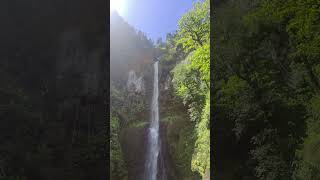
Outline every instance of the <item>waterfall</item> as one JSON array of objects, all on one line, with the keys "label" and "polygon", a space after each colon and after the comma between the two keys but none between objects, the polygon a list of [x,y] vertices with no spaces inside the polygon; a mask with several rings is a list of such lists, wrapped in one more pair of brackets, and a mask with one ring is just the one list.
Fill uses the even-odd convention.
[{"label": "waterfall", "polygon": [[145,172],[146,177],[145,180],[155,180],[157,179],[158,169],[158,157],[160,149],[159,140],[159,108],[158,99],[159,95],[158,78],[158,61],[154,63],[154,75],[153,88],[153,92],[151,110],[151,120],[148,135],[148,151],[146,165],[146,174]]}]

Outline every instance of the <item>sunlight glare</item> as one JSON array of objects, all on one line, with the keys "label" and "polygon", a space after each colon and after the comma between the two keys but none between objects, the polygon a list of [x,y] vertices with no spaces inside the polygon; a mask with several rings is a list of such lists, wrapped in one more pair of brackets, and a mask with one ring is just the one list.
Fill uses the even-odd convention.
[{"label": "sunlight glare", "polygon": [[116,11],[119,13],[117,14],[123,15],[125,7],[125,3],[123,2],[126,0],[111,0],[110,3],[110,12],[113,13],[111,12]]}]

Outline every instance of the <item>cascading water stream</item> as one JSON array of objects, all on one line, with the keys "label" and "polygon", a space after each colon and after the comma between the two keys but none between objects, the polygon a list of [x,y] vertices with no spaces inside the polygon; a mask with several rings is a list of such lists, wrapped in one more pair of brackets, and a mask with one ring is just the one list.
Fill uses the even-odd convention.
[{"label": "cascading water stream", "polygon": [[158,157],[160,149],[159,140],[159,108],[158,99],[159,95],[158,78],[158,61],[156,61],[153,66],[154,66],[154,71],[153,92],[152,100],[151,113],[151,120],[148,135],[149,142],[148,143],[148,151],[146,165],[146,171],[145,176],[146,174],[145,180],[155,180],[157,179],[158,169]]}]

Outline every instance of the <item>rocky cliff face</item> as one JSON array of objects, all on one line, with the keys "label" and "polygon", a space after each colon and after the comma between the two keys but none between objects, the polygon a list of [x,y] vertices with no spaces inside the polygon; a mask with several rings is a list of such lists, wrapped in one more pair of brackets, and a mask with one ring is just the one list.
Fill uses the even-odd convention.
[{"label": "rocky cliff face", "polygon": [[168,168],[169,166],[172,175],[172,179],[194,180],[200,179],[200,176],[191,171],[191,165],[192,155],[194,151],[194,147],[195,137],[193,136],[193,132],[195,128],[194,122],[191,122],[189,116],[187,108],[182,102],[182,100],[176,95],[175,90],[172,83],[172,75],[171,71],[175,65],[171,62],[162,61],[160,64],[161,69],[160,74],[160,94],[159,98],[160,104],[160,120],[163,125],[164,139],[166,141],[165,145],[167,153],[166,156],[169,161]]},{"label": "rocky cliff face", "polygon": [[[150,77],[152,73],[152,69],[151,66],[146,66],[144,72],[137,72],[138,78],[133,80],[138,80],[138,82],[134,81],[132,82],[130,78],[132,78],[128,72],[128,78],[126,89],[124,93],[126,105],[122,113],[126,122],[123,126],[123,128],[120,133],[120,141],[122,148],[124,156],[125,161],[127,165],[128,175],[129,180],[139,179],[143,179],[145,163],[145,158],[147,147],[147,139],[149,121],[150,113],[150,105],[152,93],[152,82]],[[128,71],[136,74],[133,70]]]},{"label": "rocky cliff face", "polygon": [[[160,73],[159,89],[160,88],[159,100],[160,112],[160,138],[161,148],[159,156],[159,167],[166,167],[158,169],[161,171],[166,171],[167,179],[177,180],[184,179],[198,179],[198,176],[191,172],[191,168],[190,165],[193,152],[194,138],[190,132],[194,129],[194,125],[189,119],[187,110],[179,98],[175,96],[171,82],[170,71],[161,70]],[[144,81],[146,89],[146,94],[141,94],[136,88],[129,89],[124,93],[127,99],[127,108],[131,110],[122,114],[126,117],[126,124],[124,128],[121,132],[120,140],[128,170],[128,175],[129,179],[143,179],[146,160],[148,127],[150,118],[150,105],[152,93],[152,78],[149,79]],[[152,67],[150,66],[145,66],[145,72],[137,72],[137,74],[144,74],[152,77]],[[137,108],[141,102],[141,109]],[[130,76],[128,72],[128,80]]]},{"label": "rocky cliff face", "polygon": [[[152,79],[152,66],[146,65],[143,69],[145,71],[139,72],[129,71],[127,84],[125,92],[126,111],[124,111],[122,115],[125,122],[124,128],[121,130],[120,139],[121,145],[128,170],[128,178],[133,180],[138,179],[143,179],[146,161],[148,132],[150,117],[150,103],[151,101],[153,84]],[[159,167],[166,167],[158,170],[163,171],[167,174],[167,179],[177,179],[175,168],[170,155],[167,134],[167,130],[168,124],[162,120],[160,123],[160,140],[161,148],[159,156]],[[159,91],[164,93],[164,82],[161,83],[162,87]],[[143,74],[143,76],[132,77],[133,72],[136,74]],[[141,82],[135,84],[135,80],[139,80],[141,78]],[[163,99],[163,94],[160,93],[160,99]],[[145,87],[144,92],[141,87]],[[162,114],[160,114],[161,119]]]},{"label": "rocky cliff face", "polygon": [[110,54],[111,58],[110,65],[110,77],[112,90],[110,95],[115,98],[111,100],[111,110],[117,115],[120,125],[119,131],[118,132],[119,136],[117,140],[120,144],[121,149],[117,149],[122,155],[126,167],[121,167],[127,170],[127,176],[129,180],[142,179],[145,165],[145,157],[147,145],[147,130],[149,121],[151,97],[152,97],[152,59],[151,52],[153,46],[145,42],[145,37],[141,36],[120,17],[116,14],[111,15],[111,25]]}]

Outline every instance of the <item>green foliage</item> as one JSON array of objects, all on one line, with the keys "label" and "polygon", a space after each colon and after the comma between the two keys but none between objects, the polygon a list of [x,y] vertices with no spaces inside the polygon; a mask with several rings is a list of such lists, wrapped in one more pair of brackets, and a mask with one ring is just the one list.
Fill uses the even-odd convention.
[{"label": "green foliage", "polygon": [[205,82],[201,81],[201,77],[199,76],[199,72],[197,69],[193,69],[191,64],[189,58],[193,56],[189,55],[187,59],[179,63],[172,71],[174,75],[172,81],[177,93],[180,97],[182,97],[184,104],[190,104],[188,103],[193,102],[198,105],[202,103],[205,95],[205,92],[207,88]]},{"label": "green foliage", "polygon": [[219,100],[216,104],[217,107],[222,109],[228,113],[228,119],[233,121],[234,123],[233,131],[237,137],[237,138],[241,138],[242,133],[245,133],[245,131],[251,123],[258,119],[260,119],[263,114],[259,108],[256,102],[254,102],[252,89],[250,87],[247,82],[243,80],[236,76],[231,76],[226,83],[222,83],[219,90],[217,90],[217,94],[219,94]]},{"label": "green foliage", "polygon": [[167,123],[167,138],[170,156],[173,160],[178,174],[180,178],[185,179],[190,179],[188,178],[194,179],[195,174],[191,171],[191,167],[192,155],[194,151],[194,147],[196,138],[195,127],[195,123],[191,122],[188,117],[186,113],[186,109],[182,105],[181,99],[172,99],[171,103],[166,103],[169,108],[162,113],[163,118],[161,120]]},{"label": "green foliage", "polygon": [[191,10],[184,15],[180,20],[175,44],[182,44],[183,50],[188,56],[182,61],[172,70],[173,76],[173,85],[177,95],[181,97],[184,104],[188,106],[189,115],[191,120],[196,122],[196,140],[191,162],[191,169],[197,172],[202,176],[204,176],[206,170],[210,170],[210,130],[209,126],[210,118],[209,114],[210,106],[210,98],[209,94],[210,84],[210,44],[209,37],[210,31],[209,1],[207,0],[203,2],[196,2]]},{"label": "green foliage", "polygon": [[192,160],[191,165],[192,170],[195,171],[199,172],[201,176],[204,176],[205,172],[209,169],[210,171],[210,118],[210,93],[209,91],[206,97],[206,103],[204,109],[202,113],[202,116],[200,121],[196,128],[197,139],[195,143],[195,149],[194,151]]},{"label": "green foliage", "polygon": [[135,123],[131,123],[128,127],[134,127],[135,128],[144,127],[149,124],[147,122],[135,121],[133,122]]},{"label": "green foliage", "polygon": [[185,121],[188,121],[188,119],[182,119],[181,116],[184,117],[180,114],[180,118],[176,118],[172,119],[172,123],[168,125],[168,131],[167,133],[169,149],[171,156],[173,159],[175,163],[175,167],[177,168],[178,174],[182,177],[192,177],[191,170],[191,164],[192,156],[194,148],[194,142],[195,138],[194,133],[194,127],[192,123]]},{"label": "green foliage", "polygon": [[276,129],[264,129],[264,131],[253,138],[253,143],[258,146],[250,152],[253,158],[253,159],[257,161],[257,165],[255,168],[255,173],[258,178],[264,180],[288,179],[291,179],[289,168],[290,164],[289,164],[284,160],[279,143],[280,143],[278,134]]},{"label": "green foliage", "polygon": [[[285,30],[289,38],[290,44],[290,50],[288,54],[288,60],[294,64],[300,64],[304,69],[300,70],[300,72],[305,73],[305,79],[308,83],[310,89],[314,92],[319,92],[319,72],[318,72],[320,52],[320,26],[319,22],[320,8],[320,2],[316,0],[310,0],[306,1],[302,0],[290,0],[288,1],[275,0],[271,1],[263,1],[260,8],[250,17],[255,20],[251,22],[257,24],[257,22],[263,20],[260,18],[268,17],[266,23],[272,24],[276,24]],[[297,164],[297,169],[294,175],[295,178],[300,179],[319,179],[320,170],[319,167],[319,150],[318,146],[319,142],[319,118],[318,114],[320,109],[318,96],[316,96],[310,100],[310,90],[308,97],[305,92],[303,104],[309,109],[309,119],[305,120],[307,124],[307,136],[304,140],[302,149],[297,151],[298,158],[300,159]],[[296,87],[301,92],[308,88],[304,87]],[[301,95],[297,94],[296,98],[302,97]]]},{"label": "green foliage", "polygon": [[119,134],[120,130],[119,119],[112,113],[111,112],[110,119],[110,175],[111,179],[117,179],[122,180],[126,178],[127,174],[125,165],[119,140]]},{"label": "green foliage", "polygon": [[199,1],[195,2],[192,9],[184,15],[182,17],[179,21],[179,28],[178,32],[177,43],[181,43],[183,46],[187,51],[197,49],[198,47],[203,45],[204,43],[209,42],[210,26],[210,11],[209,0],[205,0],[204,2]]},{"label": "green foliage", "polygon": [[[227,133],[231,126],[237,138],[229,138],[230,144],[242,142],[236,146],[243,157],[237,160],[241,165],[229,164],[228,167],[240,169],[233,176],[245,179],[249,176],[255,179],[292,179],[294,174],[298,172],[300,178],[317,179],[314,167],[308,172],[310,162],[307,157],[318,157],[315,153],[311,155],[309,149],[317,144],[318,136],[310,135],[313,127],[317,127],[316,123],[307,119],[313,119],[315,112],[307,113],[312,106],[316,106],[311,98],[319,93],[319,37],[319,1],[291,0],[287,1],[279,0],[273,0],[243,1],[237,0],[225,2],[216,9],[215,26],[213,30],[214,42],[214,72],[213,81],[215,85],[213,91],[215,99],[214,106],[217,110],[217,129],[227,129],[221,133]],[[236,147],[224,145],[220,151],[228,150]],[[295,151],[302,147],[299,156],[295,156]],[[297,169],[293,166],[297,158],[302,159],[296,163]],[[307,131],[307,136],[302,144],[301,141]],[[315,158],[311,164],[318,163]],[[227,153],[224,158],[229,158]]]},{"label": "green foliage", "polygon": [[297,171],[295,174],[295,178],[300,180],[301,179],[311,180],[312,179],[319,179],[320,177],[320,166],[319,168],[320,160],[320,105],[320,97],[315,95],[314,99],[313,97],[309,106],[310,111],[309,112],[310,116],[308,120],[308,123],[307,136],[304,140],[303,146],[301,150],[297,151],[297,155],[299,156],[300,160],[301,161],[298,161]]},{"label": "green foliage", "polygon": [[201,80],[206,83],[208,89],[209,88],[210,80],[210,45],[208,41],[207,43],[200,47],[196,49],[191,58],[191,65],[193,69],[198,69],[200,73]]},{"label": "green foliage", "polygon": [[[318,21],[318,17],[320,13],[319,6],[320,6],[319,1],[315,0],[303,1],[305,0],[290,0],[288,1],[275,0],[271,1],[263,1],[261,8],[256,11],[256,14],[253,14],[253,17],[258,17],[263,18],[268,16],[267,21],[271,21],[273,23],[281,23],[285,24],[285,28],[291,38],[292,38],[294,47],[296,47],[296,53],[312,59],[319,56],[320,41],[319,40],[319,33],[320,27]],[[259,19],[256,20],[259,21]]]}]

